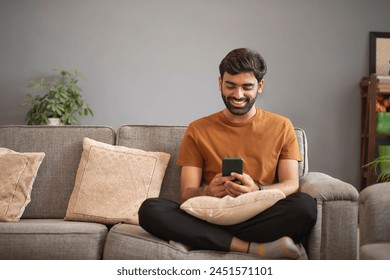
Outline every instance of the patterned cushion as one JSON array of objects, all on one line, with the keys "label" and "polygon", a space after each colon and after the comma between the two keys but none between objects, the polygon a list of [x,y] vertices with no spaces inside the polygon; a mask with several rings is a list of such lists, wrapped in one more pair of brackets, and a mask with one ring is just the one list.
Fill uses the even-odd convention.
[{"label": "patterned cushion", "polygon": [[190,198],[181,205],[180,208],[190,214],[207,222],[222,225],[228,225],[237,224],[253,217],[275,204],[278,200],[285,198],[285,194],[278,189],[266,190],[247,193],[234,197],[227,195],[221,198],[206,196],[201,196]]},{"label": "patterned cushion", "polygon": [[115,146],[96,141],[88,138],[84,138],[83,145],[83,151],[79,167],[77,172],[75,186],[70,199],[65,219],[68,220],[99,222],[106,224],[115,224],[119,222],[138,224],[138,210],[142,202],[147,198],[159,196],[161,185],[170,156],[169,154],[158,152],[151,152],[119,146]]},{"label": "patterned cushion", "polygon": [[0,148],[0,221],[19,221],[26,207],[31,200],[30,196],[37,172],[45,156],[45,153],[19,153],[6,148]]}]

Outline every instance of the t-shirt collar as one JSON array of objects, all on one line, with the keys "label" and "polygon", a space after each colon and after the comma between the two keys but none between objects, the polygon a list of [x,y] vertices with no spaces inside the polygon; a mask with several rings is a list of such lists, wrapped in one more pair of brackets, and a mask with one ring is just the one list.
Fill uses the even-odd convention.
[{"label": "t-shirt collar", "polygon": [[262,111],[260,108],[256,107],[256,113],[253,117],[248,120],[244,122],[238,123],[234,123],[228,120],[224,113],[223,114],[223,110],[219,112],[219,119],[224,123],[230,126],[240,127],[243,126],[247,125],[251,123],[256,119],[261,117]]}]

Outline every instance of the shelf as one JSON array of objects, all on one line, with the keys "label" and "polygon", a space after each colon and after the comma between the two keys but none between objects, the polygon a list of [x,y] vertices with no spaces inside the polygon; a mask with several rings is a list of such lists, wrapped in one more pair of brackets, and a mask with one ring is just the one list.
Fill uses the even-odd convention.
[{"label": "shelf", "polygon": [[375,93],[378,95],[380,94],[385,95],[390,95],[390,89],[376,89]]},{"label": "shelf", "polygon": [[390,137],[390,134],[376,134],[376,137],[385,138]]},{"label": "shelf", "polygon": [[370,170],[370,168],[361,168],[366,164],[373,161],[377,156],[377,149],[378,145],[383,145],[390,144],[390,134],[378,134],[376,130],[377,116],[376,108],[377,96],[379,95],[390,96],[390,83],[379,80],[377,75],[373,74],[368,78],[364,77],[360,80],[361,108],[361,144],[360,167],[361,180],[360,185],[361,190],[370,185],[376,183],[376,175],[374,170]]}]

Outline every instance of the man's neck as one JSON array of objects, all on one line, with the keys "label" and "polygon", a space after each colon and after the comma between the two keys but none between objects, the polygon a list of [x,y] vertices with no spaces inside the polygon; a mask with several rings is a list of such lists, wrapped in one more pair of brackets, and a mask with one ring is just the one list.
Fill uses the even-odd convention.
[{"label": "man's neck", "polygon": [[223,113],[229,122],[238,124],[247,122],[255,116],[257,111],[255,106],[253,106],[246,114],[242,115],[238,115],[232,114],[229,110],[225,108],[223,111]]}]

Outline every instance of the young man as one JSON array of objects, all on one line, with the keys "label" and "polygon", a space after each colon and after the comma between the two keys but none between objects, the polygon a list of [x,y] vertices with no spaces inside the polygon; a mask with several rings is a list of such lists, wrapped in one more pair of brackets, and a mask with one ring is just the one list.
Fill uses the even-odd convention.
[{"label": "young man", "polygon": [[[181,146],[178,163],[182,167],[181,178],[181,202],[193,197],[204,195],[218,197],[228,195],[235,197],[245,193],[278,188],[285,194],[286,198],[279,201],[267,210],[244,222],[234,225],[226,226],[214,225],[194,217],[182,211],[177,203],[156,198],[145,200],[139,211],[140,225],[150,233],[174,244],[184,244],[184,248],[232,251],[252,253],[268,258],[300,258],[299,243],[303,241],[310,232],[316,221],[317,208],[314,200],[311,196],[299,192],[298,163],[301,159],[294,128],[287,118],[260,109],[255,106],[256,97],[262,92],[266,70],[266,64],[262,56],[251,50],[242,48],[230,51],[220,64],[219,86],[226,109],[193,122],[188,127]],[[244,174],[232,173],[230,177],[221,175],[222,157],[240,157],[244,159]]]}]

